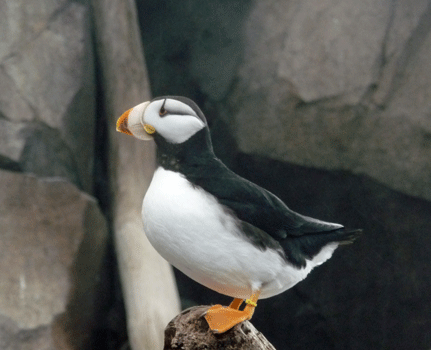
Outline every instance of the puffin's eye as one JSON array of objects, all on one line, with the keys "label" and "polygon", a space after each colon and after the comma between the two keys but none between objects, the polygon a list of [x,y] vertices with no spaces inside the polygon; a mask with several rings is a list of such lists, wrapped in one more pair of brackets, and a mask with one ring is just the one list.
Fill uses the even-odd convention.
[{"label": "puffin's eye", "polygon": [[167,114],[167,111],[164,107],[163,105],[159,111],[159,115],[162,116]]},{"label": "puffin's eye", "polygon": [[167,114],[167,112],[165,108],[164,108],[166,101],[166,99],[165,99],[159,111],[159,115],[162,116],[166,114]]}]

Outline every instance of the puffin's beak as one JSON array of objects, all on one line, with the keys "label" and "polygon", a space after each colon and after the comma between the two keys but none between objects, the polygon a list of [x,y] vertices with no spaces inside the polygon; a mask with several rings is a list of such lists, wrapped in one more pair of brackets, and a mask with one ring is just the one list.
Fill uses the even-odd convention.
[{"label": "puffin's beak", "polygon": [[116,129],[118,131],[125,134],[130,135],[142,140],[153,140],[153,135],[156,131],[154,127],[150,125],[143,122],[143,118],[145,110],[150,103],[150,101],[146,101],[130,109],[123,113],[119,119],[117,120]]},{"label": "puffin's beak", "polygon": [[122,114],[118,120],[117,119],[116,130],[119,132],[121,132],[132,136],[132,134],[128,128],[128,119],[129,115],[133,108],[131,108]]}]

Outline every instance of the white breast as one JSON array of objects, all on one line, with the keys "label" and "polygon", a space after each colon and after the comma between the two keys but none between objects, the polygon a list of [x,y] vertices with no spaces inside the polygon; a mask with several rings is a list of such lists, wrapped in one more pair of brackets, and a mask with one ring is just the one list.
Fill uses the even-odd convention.
[{"label": "white breast", "polygon": [[194,186],[181,174],[158,167],[144,199],[142,211],[145,232],[149,240],[156,250],[169,262],[194,280],[220,293],[239,298],[247,298],[257,289],[262,289],[261,298],[273,296],[291,287],[304,278],[314,266],[330,257],[337,244],[326,247],[318,256],[315,263],[308,263],[306,268],[299,270],[285,263],[278,253],[271,250],[261,251],[245,240],[232,217],[226,213],[214,197],[200,188]]}]

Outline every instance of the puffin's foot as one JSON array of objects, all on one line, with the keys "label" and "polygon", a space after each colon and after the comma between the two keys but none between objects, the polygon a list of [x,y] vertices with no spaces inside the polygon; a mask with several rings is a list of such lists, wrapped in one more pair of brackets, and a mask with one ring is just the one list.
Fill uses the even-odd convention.
[{"label": "puffin's foot", "polygon": [[215,305],[208,309],[205,318],[211,330],[216,333],[223,333],[227,331],[236,325],[246,320],[251,319],[255,308],[259,293],[255,293],[257,294],[253,294],[251,298],[246,300],[247,305],[245,307],[242,311],[238,309],[242,303],[242,299],[235,298],[229,307],[224,307],[220,305]]},{"label": "puffin's foot", "polygon": [[254,310],[250,310],[246,309],[242,311],[230,308],[231,307],[219,307],[217,305],[210,308],[206,313],[205,318],[211,330],[216,333],[223,333],[240,323],[251,318]]}]

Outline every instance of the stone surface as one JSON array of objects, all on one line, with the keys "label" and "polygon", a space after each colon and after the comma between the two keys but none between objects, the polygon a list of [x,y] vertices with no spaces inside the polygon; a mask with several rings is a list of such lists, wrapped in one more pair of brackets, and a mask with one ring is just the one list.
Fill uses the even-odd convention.
[{"label": "stone surface", "polygon": [[[39,123],[45,129],[49,128],[58,132],[59,141],[68,150],[69,162],[73,162],[73,169],[67,164],[63,165],[70,170],[60,174],[88,192],[92,191],[91,171],[93,159],[93,146],[95,111],[94,72],[88,11],[88,7],[77,2],[58,0],[28,1],[4,2],[0,5],[0,31],[4,36],[4,41],[0,41],[0,116],[12,123],[31,122]],[[41,160],[51,165],[42,167],[34,164],[21,167],[34,169],[38,167],[37,173],[43,176],[56,176],[60,175],[55,166],[65,161],[61,157],[57,159],[53,151],[49,160],[35,158],[30,162],[36,163]],[[39,153],[38,156],[46,156]]]},{"label": "stone surface", "polygon": [[[276,56],[275,73],[279,79],[284,79],[293,85],[302,101],[308,102],[342,95],[350,103],[357,103],[371,84],[375,83],[376,75],[376,62],[379,57],[389,19],[391,2],[386,0],[372,1],[363,1],[360,6],[353,0],[339,2],[330,0],[308,0],[290,2],[284,5],[286,11],[279,12],[283,30],[281,40],[281,52]],[[249,70],[258,68],[254,64],[265,64],[261,59],[260,51],[267,51],[266,37],[260,37],[254,26],[257,21],[270,26],[275,25],[267,20],[274,15],[274,9],[264,5],[262,0],[253,10],[246,27],[247,49],[243,74]],[[268,8],[266,12],[260,11],[262,7]]]},{"label": "stone surface", "polygon": [[203,316],[210,306],[199,306],[185,310],[171,321],[167,326],[165,330],[165,343],[164,350],[179,349],[193,350],[204,349],[243,350],[276,350],[261,333],[248,321],[243,322],[226,332],[221,334],[215,334],[210,330],[206,321]]},{"label": "stone surface", "polygon": [[[73,152],[68,146],[58,130],[47,127],[45,123],[26,123],[26,127],[17,136],[16,141],[23,137],[25,142],[25,146],[22,150],[19,161],[19,164],[22,171],[40,176],[45,176],[62,177],[77,185],[81,185],[79,173]],[[90,169],[86,170],[88,174]]]},{"label": "stone surface", "polygon": [[67,145],[58,130],[47,127],[44,123],[26,122],[12,122],[5,119],[0,119],[0,168],[26,172],[41,176],[53,176],[65,178],[76,184],[80,184],[79,174],[72,150]]},{"label": "stone surface", "polygon": [[413,1],[415,2],[403,1],[397,1],[392,8],[390,20],[387,30],[385,45],[382,52],[382,58],[380,66],[379,83],[372,97],[372,102],[379,106],[384,106],[387,100],[398,86],[407,62],[421,45],[424,38],[428,31],[427,27],[429,24],[429,1],[425,0]]},{"label": "stone surface", "polygon": [[0,22],[2,27],[0,45],[0,61],[11,53],[17,51],[43,32],[53,15],[59,11],[67,2],[67,0],[37,0],[35,1],[21,0],[10,2],[2,2],[0,5]]},{"label": "stone surface", "polygon": [[[16,334],[12,349],[19,348],[20,344],[34,338],[36,340],[43,336],[45,344],[66,344],[55,349],[82,349],[89,340],[91,329],[95,327],[94,320],[97,280],[105,252],[107,228],[105,221],[94,199],[80,191],[73,185],[62,180],[52,178],[42,179],[13,172],[0,171],[0,232],[3,250],[0,257],[1,281],[0,313],[2,317],[2,329],[6,329],[0,336],[0,345],[6,335]],[[8,326],[15,330],[11,333],[7,330]]]},{"label": "stone surface", "polygon": [[[39,35],[15,52],[5,58],[3,64],[6,74],[11,78],[22,95],[26,97],[40,118],[50,127],[59,129],[62,125],[62,120],[66,111],[80,87],[82,76],[78,73],[82,65],[84,46],[85,29],[84,25],[85,7],[76,3],[71,4],[53,16]],[[52,62],[56,63],[53,68]]]},{"label": "stone surface", "polygon": [[5,317],[0,314],[0,348],[3,350],[31,350],[35,349],[42,350],[56,350],[52,337],[51,328],[48,326],[44,326],[34,329],[21,329],[14,321],[9,318]]},{"label": "stone surface", "polygon": [[27,121],[31,121],[35,119],[35,114],[27,100],[24,98],[18,90],[13,81],[6,73],[3,66],[0,65],[0,90],[2,93],[0,96],[0,116],[3,118],[12,118],[16,122]]},{"label": "stone surface", "polygon": [[21,134],[26,127],[26,123],[13,123],[5,119],[0,119],[0,155],[3,159],[7,159],[11,162],[16,163],[19,168],[18,164],[24,149],[25,145],[25,141]]},{"label": "stone surface", "polygon": [[[367,3],[343,2],[342,6],[336,5],[336,1],[319,2],[319,6],[311,6],[313,1],[284,3],[285,11],[277,11],[262,2],[257,3],[246,24],[246,45],[244,61],[239,70],[239,80],[228,100],[233,116],[234,125],[232,129],[241,150],[299,164],[329,169],[344,169],[367,174],[395,189],[424,198],[431,199],[428,161],[431,149],[420,134],[429,134],[429,101],[427,97],[430,78],[429,65],[420,59],[429,55],[429,8],[419,1],[407,12],[399,13],[408,3],[403,1],[394,6],[388,1]],[[268,37],[268,31],[281,34]]]}]

